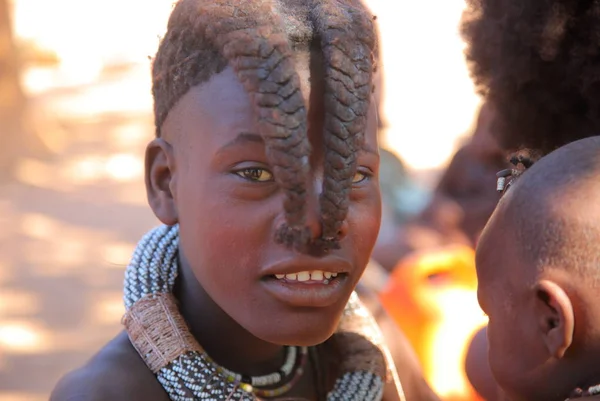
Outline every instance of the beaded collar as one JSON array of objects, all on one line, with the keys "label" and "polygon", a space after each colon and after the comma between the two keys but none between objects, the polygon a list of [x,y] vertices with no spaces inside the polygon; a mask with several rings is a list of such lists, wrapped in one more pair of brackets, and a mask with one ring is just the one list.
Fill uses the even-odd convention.
[{"label": "beaded collar", "polygon": [[[243,386],[238,382],[227,379],[227,371],[213,362],[191,334],[179,311],[172,291],[178,271],[179,228],[175,226],[160,226],[150,231],[140,240],[125,274],[124,297],[126,312],[123,322],[133,345],[173,401],[218,400],[233,400],[256,401],[258,393],[250,386]],[[339,363],[341,373],[327,397],[327,401],[381,401],[385,384],[390,381],[397,389],[400,401],[404,400],[402,390],[394,365],[377,324],[358,299],[357,295],[353,293],[346,307],[338,329],[329,341],[335,341],[342,351]]]},{"label": "beaded collar", "polygon": [[595,396],[600,394],[600,385],[596,385],[591,387],[590,387],[586,390],[584,390],[580,388],[575,389],[569,397],[564,401],[569,401],[575,399]]}]

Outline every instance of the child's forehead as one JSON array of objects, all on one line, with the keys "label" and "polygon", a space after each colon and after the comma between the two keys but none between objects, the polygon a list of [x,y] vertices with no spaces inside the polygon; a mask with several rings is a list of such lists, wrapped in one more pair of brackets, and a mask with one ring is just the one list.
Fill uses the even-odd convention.
[{"label": "child's forehead", "polygon": [[[227,142],[240,133],[260,133],[253,103],[250,95],[231,67],[227,68],[221,72],[212,76],[208,81],[190,88],[180,99],[170,111],[161,129],[163,135],[167,140],[179,135],[187,142],[191,140],[190,136],[202,136],[207,146],[214,142],[216,147],[223,142]],[[300,80],[300,89],[305,100],[305,104],[310,108],[311,104],[316,102],[317,98],[322,98],[324,85],[316,77],[322,73],[310,68],[311,55],[307,52],[297,55],[297,69]],[[311,91],[316,91],[315,96],[311,97]],[[317,102],[322,106],[322,102]]]},{"label": "child's forehead", "polygon": [[[227,116],[234,112],[245,114],[242,110],[251,109],[250,96],[231,66],[227,66],[222,72],[215,74],[205,82],[192,87],[177,103],[173,109],[183,104],[188,111],[187,115],[194,113],[199,113],[208,117],[220,117]],[[309,50],[304,51],[297,51],[292,54],[296,73],[299,79],[300,90],[305,100],[306,107],[310,107],[311,92],[315,91],[321,94],[324,88],[323,81],[324,73],[322,52],[315,49]],[[181,119],[183,114],[170,112],[165,122],[165,127],[172,124],[168,123],[172,114],[178,114]]]},{"label": "child's forehead", "polygon": [[249,96],[231,68],[226,68],[223,72],[213,75],[208,81],[192,87],[184,94],[170,111],[162,128],[163,135],[168,139],[183,134],[184,138],[190,135],[199,135],[204,136],[207,142],[211,136],[217,138],[227,131],[235,129],[245,131],[252,130],[255,120]]},{"label": "child's forehead", "polygon": [[498,271],[506,273],[507,270],[505,266],[513,264],[517,258],[517,248],[514,236],[510,227],[511,224],[506,217],[506,215],[501,208],[497,209],[488,222],[480,238],[476,253],[476,260],[478,272],[486,276],[494,277]]}]

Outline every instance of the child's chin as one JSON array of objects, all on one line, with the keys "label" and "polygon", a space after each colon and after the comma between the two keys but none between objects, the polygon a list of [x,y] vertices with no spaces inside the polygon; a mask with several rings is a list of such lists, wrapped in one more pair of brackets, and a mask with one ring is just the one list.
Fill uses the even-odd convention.
[{"label": "child's chin", "polygon": [[254,331],[254,335],[259,338],[270,343],[289,346],[314,346],[322,343],[329,339],[335,332],[339,319],[328,319],[323,322],[302,322],[301,317],[292,325],[283,323],[279,325],[275,323],[269,327],[265,327],[258,332]]}]

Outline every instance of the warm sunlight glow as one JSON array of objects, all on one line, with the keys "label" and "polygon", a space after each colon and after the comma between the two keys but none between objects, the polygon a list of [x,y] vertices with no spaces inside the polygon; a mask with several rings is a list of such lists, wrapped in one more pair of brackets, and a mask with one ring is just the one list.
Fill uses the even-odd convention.
[{"label": "warm sunlight glow", "polygon": [[20,182],[34,186],[43,188],[48,187],[52,184],[53,173],[48,165],[36,160],[23,158],[17,164],[15,173],[16,177]]},{"label": "warm sunlight glow", "polygon": [[386,143],[413,168],[422,169],[438,167],[447,161],[455,149],[457,138],[469,132],[479,99],[474,93],[463,56],[464,45],[458,34],[458,23],[465,6],[464,0],[411,1],[369,0],[380,26],[383,55],[383,70],[385,75],[383,116],[388,125]]},{"label": "warm sunlight glow", "polygon": [[39,312],[40,308],[40,300],[34,293],[15,289],[2,289],[0,292],[0,316],[13,316],[17,315],[22,316],[31,316]]},{"label": "warm sunlight glow", "polygon": [[101,294],[94,303],[91,313],[91,318],[95,323],[105,325],[118,324],[121,320],[125,312],[123,301],[123,297],[121,292],[115,292],[117,293]]},{"label": "warm sunlight glow", "polygon": [[23,233],[31,237],[39,239],[45,239],[58,235],[59,224],[56,220],[41,214],[31,213],[22,217],[21,224]]},{"label": "warm sunlight glow", "polygon": [[145,124],[144,121],[137,121],[117,127],[112,131],[109,138],[112,143],[122,148],[134,148],[138,147],[142,150],[147,141],[154,136],[154,126],[149,124]]},{"label": "warm sunlight glow", "polygon": [[35,40],[40,47],[52,50],[58,54],[61,64],[60,72],[53,77],[54,84],[79,85],[88,83],[96,79],[107,64],[121,64],[127,62],[141,63],[154,53],[160,36],[163,32],[174,0],[115,0],[93,1],[63,0],[17,0],[15,4],[15,30],[20,37]]},{"label": "warm sunlight glow", "polygon": [[12,353],[36,353],[44,350],[47,345],[46,337],[42,329],[30,322],[0,322],[0,351],[4,348]]},{"label": "warm sunlight glow", "polygon": [[[439,0],[435,2],[403,2],[384,0],[366,0],[377,16],[382,37],[383,67],[386,76],[383,115],[388,124],[385,143],[403,158],[412,168],[425,169],[438,167],[446,162],[455,148],[457,139],[469,131],[479,99],[475,94],[464,62],[463,51],[464,45],[458,34],[458,23],[464,7],[464,0]],[[97,80],[108,67],[132,63],[137,71],[122,79],[116,78],[100,87],[90,88],[80,96],[71,96],[53,105],[62,113],[83,116],[112,111],[149,112],[152,107],[149,74],[150,63],[147,57],[154,55],[174,0],[156,0],[149,2],[142,0],[110,0],[99,2],[68,0],[43,1],[39,0],[17,0],[15,11],[15,28],[20,37],[35,40],[40,47],[54,51],[61,61],[59,70],[36,69],[28,71],[24,79],[29,92],[36,93],[59,85],[77,88]],[[131,22],[135,20],[135,29],[131,29]]]},{"label": "warm sunlight glow", "polygon": [[111,243],[106,245],[103,253],[103,258],[106,263],[106,267],[112,267],[118,269],[123,269],[129,262],[133,253],[136,244],[117,242],[115,243]]},{"label": "warm sunlight glow", "polygon": [[70,269],[78,269],[88,256],[86,252],[88,248],[87,244],[82,237],[69,237],[63,236],[60,240],[55,241],[53,245],[53,256],[52,260],[56,266],[60,266],[61,270],[66,271]]},{"label": "warm sunlight glow", "polygon": [[487,319],[477,304],[475,292],[464,288],[438,292],[431,301],[440,307],[442,317],[432,341],[430,352],[431,358],[436,362],[431,365],[430,377],[435,392],[445,400],[464,399],[469,396],[470,386],[464,374],[464,364],[470,340],[480,328],[487,324]]},{"label": "warm sunlight glow", "polygon": [[11,279],[13,275],[12,270],[12,266],[8,262],[1,260],[0,261],[0,284],[3,284]]},{"label": "warm sunlight glow", "polygon": [[106,163],[105,170],[108,176],[114,180],[123,182],[126,181],[141,180],[143,172],[143,161],[135,155],[129,154],[116,154],[109,158]]},{"label": "warm sunlight glow", "polygon": [[8,392],[3,392],[0,396],[0,401],[48,401],[48,395],[30,393],[26,393],[18,392],[20,393]]},{"label": "warm sunlight glow", "polygon": [[92,157],[88,156],[81,158],[72,160],[65,168],[65,174],[67,178],[79,184],[88,183],[102,178],[104,172],[105,166],[103,159],[100,157]]}]

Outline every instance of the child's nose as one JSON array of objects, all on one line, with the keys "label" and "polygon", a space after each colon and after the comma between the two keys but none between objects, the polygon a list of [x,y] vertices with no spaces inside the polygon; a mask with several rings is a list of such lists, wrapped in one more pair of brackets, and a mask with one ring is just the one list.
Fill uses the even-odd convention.
[{"label": "child's nose", "polygon": [[[315,193],[310,194],[307,201],[308,203],[306,221],[307,226],[310,230],[313,241],[323,237],[323,211],[320,202],[321,191]],[[348,223],[346,218],[342,221],[337,223],[339,227],[338,228],[336,238],[324,238],[322,239],[330,240],[335,239],[340,241],[348,234]]]},{"label": "child's nose", "polygon": [[315,240],[321,237],[322,233],[322,217],[319,199],[320,192],[313,189],[312,191],[309,191],[307,199],[306,218],[306,224],[310,231],[311,235],[311,239]]}]

